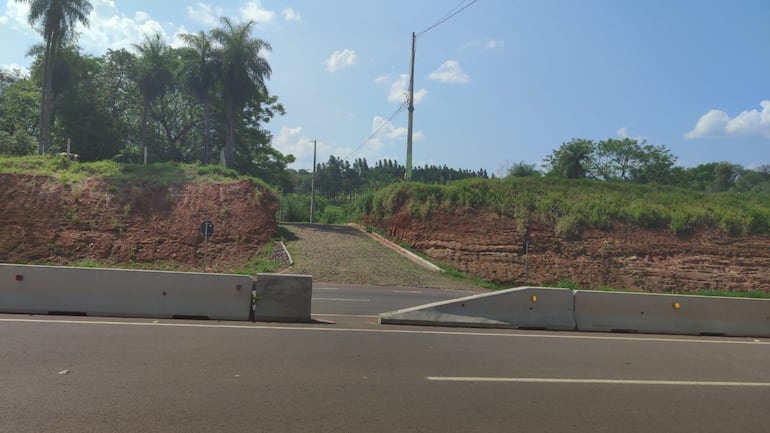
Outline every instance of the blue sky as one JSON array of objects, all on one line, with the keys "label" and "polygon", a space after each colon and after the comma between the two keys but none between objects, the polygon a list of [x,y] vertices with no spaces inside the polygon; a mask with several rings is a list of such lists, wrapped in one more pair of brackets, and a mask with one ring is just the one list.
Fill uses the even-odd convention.
[{"label": "blue sky", "polygon": [[[497,173],[517,161],[536,164],[570,138],[602,139],[628,136],[668,147],[684,167],[724,160],[751,168],[770,163],[770,4],[767,0],[527,0],[479,0],[453,18],[417,37],[414,164],[435,164]],[[403,110],[385,123],[399,108],[405,95],[412,32],[420,33],[469,0],[379,0],[197,1],[94,0],[90,27],[81,29],[79,43],[86,52],[101,56],[109,48],[129,47],[146,33],[161,32],[173,46],[179,44],[178,34],[214,28],[222,14],[236,20],[254,19],[258,24],[253,35],[269,41],[274,50],[267,56],[274,72],[267,86],[285,104],[288,114],[269,123],[276,149],[296,155],[295,168],[312,168],[312,139],[318,140],[318,161],[324,161],[332,154],[352,160],[364,156],[370,163],[385,157],[405,162],[407,111]],[[27,6],[12,0],[0,0],[0,65],[26,67],[31,63],[24,53],[41,38],[26,23]]]}]

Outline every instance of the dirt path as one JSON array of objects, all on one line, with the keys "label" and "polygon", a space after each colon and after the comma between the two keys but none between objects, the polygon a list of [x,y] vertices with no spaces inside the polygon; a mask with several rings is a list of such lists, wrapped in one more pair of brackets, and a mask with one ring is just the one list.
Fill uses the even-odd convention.
[{"label": "dirt path", "polygon": [[286,272],[312,275],[316,282],[351,284],[383,285],[405,287],[421,287],[455,289],[475,289],[471,283],[423,268],[392,250],[383,246],[362,231],[350,226],[339,225],[281,224],[281,233],[285,238],[285,243],[295,263]]}]

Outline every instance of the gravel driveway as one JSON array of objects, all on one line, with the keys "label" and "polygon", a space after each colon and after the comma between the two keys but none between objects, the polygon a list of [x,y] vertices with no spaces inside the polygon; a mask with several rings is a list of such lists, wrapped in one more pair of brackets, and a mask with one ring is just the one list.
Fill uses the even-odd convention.
[{"label": "gravel driveway", "polygon": [[354,284],[475,290],[473,283],[428,270],[409,260],[392,250],[382,245],[366,233],[354,227],[344,225],[296,224],[283,224],[281,226],[286,245],[295,263],[286,271],[291,273],[312,275],[315,282],[349,284]]}]

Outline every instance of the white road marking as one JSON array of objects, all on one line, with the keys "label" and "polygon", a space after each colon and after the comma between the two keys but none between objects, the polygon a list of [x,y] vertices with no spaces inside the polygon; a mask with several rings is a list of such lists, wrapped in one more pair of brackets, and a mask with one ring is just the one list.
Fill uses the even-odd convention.
[{"label": "white road marking", "polygon": [[766,382],[744,382],[722,381],[687,381],[665,380],[627,380],[605,379],[585,379],[551,378],[483,377],[426,377],[428,381],[451,382],[487,382],[510,383],[559,384],[589,384],[612,385],[645,385],[668,386],[710,386],[733,387],[770,387],[770,383]]},{"label": "white road marking", "polygon": [[337,314],[312,314],[313,317],[334,317],[355,318],[377,318],[380,316],[374,315],[357,315]]},{"label": "white road marking", "polygon": [[329,288],[321,287],[317,287],[312,290],[325,291],[337,291],[340,289],[336,288]]},{"label": "white road marking", "polygon": [[770,341],[756,341],[737,338],[731,340],[717,339],[710,337],[705,337],[701,339],[691,338],[629,337],[590,335],[570,335],[558,333],[549,334],[533,333],[518,333],[512,330],[503,330],[499,333],[468,331],[469,332],[399,329],[368,328],[336,328],[325,326],[312,327],[306,326],[276,326],[251,324],[231,325],[223,323],[214,324],[210,323],[162,323],[155,320],[151,322],[136,322],[97,320],[26,319],[16,318],[0,318],[0,323],[76,324],[83,325],[144,326],[179,328],[235,329],[254,330],[310,331],[321,332],[345,332],[420,335],[465,336],[508,338],[527,338],[581,340],[596,340],[650,342],[708,344],[730,344],[770,346]]},{"label": "white road marking", "polygon": [[312,300],[327,301],[349,302],[370,302],[370,300],[368,299],[343,298],[323,298],[313,297]]},{"label": "white road marking", "polygon": [[407,294],[422,294],[422,292],[420,291],[399,290],[395,290],[392,292],[396,293]]}]

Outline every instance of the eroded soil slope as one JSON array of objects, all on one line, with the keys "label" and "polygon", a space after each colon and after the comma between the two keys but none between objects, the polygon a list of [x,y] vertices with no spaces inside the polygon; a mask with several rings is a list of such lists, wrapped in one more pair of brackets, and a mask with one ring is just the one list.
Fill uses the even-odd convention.
[{"label": "eroded soil slope", "polygon": [[50,177],[0,173],[0,262],[21,263],[70,264],[88,260],[110,264],[145,263],[180,270],[201,270],[204,253],[204,239],[200,231],[200,224],[207,219],[214,223],[215,231],[208,244],[207,267],[209,271],[231,271],[246,262],[273,236],[276,228],[275,213],[277,202],[272,194],[246,180],[233,183],[186,183],[179,186],[162,187],[138,184],[120,186],[93,179],[82,184],[64,185]]},{"label": "eroded soil slope", "polygon": [[[513,286],[528,284],[548,284],[569,278],[584,287],[609,287],[659,292],[704,289],[770,291],[770,236],[731,237],[718,230],[700,231],[684,237],[677,236],[666,230],[643,229],[616,222],[610,230],[587,229],[576,239],[562,239],[552,225],[531,221],[522,228],[512,220],[490,212],[457,211],[450,213],[435,212],[428,221],[409,217],[407,208],[403,208],[396,216],[371,223],[384,229],[389,235],[435,259],[487,280]],[[523,245],[525,240],[529,240],[529,258],[525,258]]]}]

